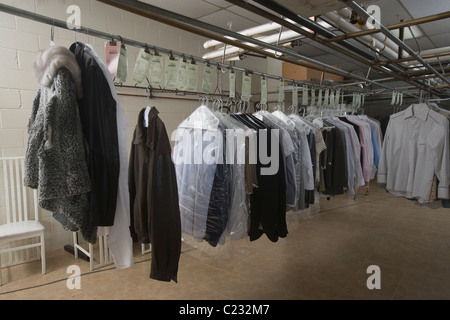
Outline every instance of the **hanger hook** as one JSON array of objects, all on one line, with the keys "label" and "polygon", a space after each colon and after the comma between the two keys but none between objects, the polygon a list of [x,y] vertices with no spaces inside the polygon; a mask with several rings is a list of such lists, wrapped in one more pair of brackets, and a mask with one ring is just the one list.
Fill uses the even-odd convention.
[{"label": "hanger hook", "polygon": [[51,27],[51,41],[54,42],[54,30],[55,26],[54,24],[54,20],[53,18],[53,23]]},{"label": "hanger hook", "polygon": [[147,95],[147,106],[149,106],[150,102],[150,98],[154,97],[152,95],[152,87],[149,83],[146,89]]}]

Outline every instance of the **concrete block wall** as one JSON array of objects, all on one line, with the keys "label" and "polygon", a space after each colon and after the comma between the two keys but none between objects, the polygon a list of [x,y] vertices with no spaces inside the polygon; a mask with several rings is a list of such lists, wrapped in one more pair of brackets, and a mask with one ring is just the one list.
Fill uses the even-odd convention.
[{"label": "concrete block wall", "polygon": [[[28,138],[27,124],[38,85],[32,74],[32,67],[37,52],[47,48],[50,42],[51,26],[4,13],[0,14],[0,156],[21,156],[25,155]],[[191,55],[201,56],[204,52],[203,43],[206,39],[195,35],[106,5],[94,0],[0,0],[0,2],[9,5],[64,21],[71,15],[66,13],[67,7],[71,5],[78,5],[81,10],[81,24],[86,27],[125,37]],[[181,100],[176,100],[172,94],[172,99],[153,99],[150,104],[157,107],[160,112],[160,116],[165,123],[169,136],[182,120],[186,118],[199,105],[198,96],[188,96]],[[131,92],[124,88],[118,88],[119,98],[128,120],[128,151],[130,147],[133,131],[136,124],[138,113],[147,103],[144,90],[130,91],[144,96],[140,97],[120,95]],[[63,230],[59,223],[51,217],[51,213],[41,210],[40,218],[46,228],[46,250],[58,249],[71,242],[71,233]],[[68,47],[76,40],[92,44],[103,60],[105,56],[104,44],[106,40],[55,27],[55,43]],[[128,79],[125,84],[132,85],[132,72],[139,49],[128,45]],[[254,70],[266,72],[266,61],[249,58],[237,64]],[[5,208],[3,175],[0,168],[0,215],[4,213]],[[223,74],[222,90],[228,90],[228,74]],[[201,87],[202,68],[199,66],[199,87]],[[215,78],[212,88],[216,88]],[[238,82],[236,88],[240,91]]]}]

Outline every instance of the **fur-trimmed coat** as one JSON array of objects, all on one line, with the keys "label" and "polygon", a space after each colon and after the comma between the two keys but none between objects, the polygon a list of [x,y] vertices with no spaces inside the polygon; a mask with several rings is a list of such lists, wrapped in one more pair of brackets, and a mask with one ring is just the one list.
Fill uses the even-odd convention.
[{"label": "fur-trimmed coat", "polygon": [[88,216],[88,193],[91,189],[91,183],[87,165],[85,149],[77,99],[82,96],[81,74],[80,69],[72,52],[63,46],[53,46],[38,54],[33,68],[33,72],[40,86],[34,101],[31,115],[28,125],[28,144],[25,159],[25,174],[24,181],[25,185],[38,190],[39,206],[54,213],[64,214],[79,229],[84,239],[91,243],[96,243],[96,227],[90,226]]}]

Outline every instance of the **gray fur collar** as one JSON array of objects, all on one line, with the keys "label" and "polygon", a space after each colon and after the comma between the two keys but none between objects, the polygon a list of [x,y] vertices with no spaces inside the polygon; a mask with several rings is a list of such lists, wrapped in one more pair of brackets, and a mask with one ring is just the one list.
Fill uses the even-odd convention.
[{"label": "gray fur collar", "polygon": [[47,87],[51,87],[58,70],[62,67],[67,68],[71,74],[75,84],[78,98],[82,98],[82,88],[81,71],[73,53],[68,49],[62,46],[54,45],[38,53],[33,68],[33,73],[40,85]]}]

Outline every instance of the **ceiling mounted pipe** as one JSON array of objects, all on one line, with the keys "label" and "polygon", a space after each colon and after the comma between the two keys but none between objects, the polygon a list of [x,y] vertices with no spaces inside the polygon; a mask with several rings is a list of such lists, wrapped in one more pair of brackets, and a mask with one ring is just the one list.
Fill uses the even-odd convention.
[{"label": "ceiling mounted pipe", "polygon": [[[298,27],[298,25],[294,25],[282,19],[278,16],[248,2],[249,1],[237,0],[226,0],[226,1],[267,19],[278,23],[289,29],[294,30],[303,35],[308,39],[312,40],[326,47],[342,54],[352,59],[368,66],[387,75],[414,86],[420,89],[431,90],[428,84],[418,81],[413,81],[405,77],[398,74],[398,72],[402,70],[394,64],[388,63],[384,63],[387,61],[382,61],[374,62],[358,55],[337,45],[328,42],[327,40],[312,34]],[[383,67],[384,65],[388,65],[395,70],[393,71]]]},{"label": "ceiling mounted pipe", "polygon": [[[400,22],[395,24],[387,25],[386,28],[390,30],[396,29],[403,28],[416,25],[440,20],[450,18],[450,10],[445,12],[436,14],[406,21]],[[382,32],[378,29],[374,28],[374,29],[359,30],[358,32],[346,34],[327,39],[326,42],[334,42],[347,39],[356,38],[365,35],[373,34]]]},{"label": "ceiling mounted pipe", "polygon": [[[169,25],[212,39],[223,41],[225,43],[239,47],[245,50],[251,51],[274,58],[274,56],[267,53],[267,49],[284,54],[286,57],[281,56],[276,58],[281,60],[337,75],[347,76],[359,80],[363,80],[377,84],[373,81],[352,73],[316,60],[312,58],[302,55],[294,50],[265,43],[256,39],[241,35],[235,32],[210,24],[170,11],[142,2],[131,0],[97,0],[100,2],[108,4],[133,13],[138,14]],[[243,42],[247,42],[257,46],[266,48],[264,50],[225,38],[226,36],[237,39]]]},{"label": "ceiling mounted pipe", "polygon": [[[324,27],[307,18],[300,16],[276,2],[272,0],[253,0],[257,3],[301,25],[326,38],[332,38],[336,36],[335,34]],[[363,57],[372,61],[376,59],[374,56],[345,40],[337,42],[337,43],[342,46],[351,51]]]},{"label": "ceiling mounted pipe", "polygon": [[[274,58],[274,54],[269,54],[264,50],[257,48],[251,47],[242,43],[225,38],[224,36],[229,36],[252,44],[283,53],[284,54],[276,59],[283,61],[313,69],[339,75],[366,82],[392,90],[393,88],[356,74],[327,64],[305,56],[293,50],[268,44],[262,42],[210,24],[169,11],[146,3],[130,0],[97,0],[100,2],[155,20],[205,37],[211,39],[222,41],[227,44],[236,46],[248,51]],[[428,88],[422,86],[424,89]]]},{"label": "ceiling mounted pipe", "polygon": [[[398,58],[398,46],[390,39],[382,33],[374,33],[376,34],[359,37],[360,39],[364,39],[370,44],[371,41],[376,42],[376,47],[384,52],[390,52],[386,55],[389,55],[391,59]],[[338,15],[343,19],[343,24],[348,23],[346,24],[354,28],[348,28],[354,31],[347,31],[351,33],[354,32],[361,31],[361,29],[357,27],[349,22],[352,12],[349,8],[344,8],[334,12]],[[364,30],[369,30],[367,23],[361,28]],[[391,52],[393,52],[396,54],[394,56],[390,56]],[[410,56],[407,53],[403,53],[408,55],[402,57],[406,57]],[[391,50],[385,50],[387,49],[381,50],[384,48],[388,48]]]},{"label": "ceiling mounted pipe", "polygon": [[[450,53],[450,46],[446,46],[448,47],[432,48],[434,49],[422,50],[421,53],[420,53],[422,57],[424,56],[433,55],[438,55],[444,53]],[[446,56],[448,57],[442,56],[440,57],[438,56],[430,58],[423,58],[427,63],[434,63],[436,62],[450,60],[450,54]],[[408,66],[414,66],[418,65],[417,61],[413,60],[411,61],[403,62]],[[411,57],[410,55],[407,56]]]},{"label": "ceiling mounted pipe", "polygon": [[[374,34],[358,37],[363,40],[364,40],[368,43],[373,42],[377,49],[385,47],[390,49],[381,50],[392,59],[397,59],[398,56],[399,46],[390,39],[385,35],[380,32]],[[362,30],[348,22],[352,13],[352,11],[348,8],[344,8],[334,12],[335,13],[342,17],[343,21],[339,21],[345,26],[348,27],[347,32],[354,33]],[[450,51],[450,46],[444,47],[426,50],[422,50],[420,54],[425,55],[446,52]],[[400,63],[402,66],[407,67],[417,65],[417,61],[406,61]],[[402,57],[406,59],[412,56],[403,50]],[[429,63],[438,62],[438,58],[424,60]],[[363,31],[372,30],[366,25],[363,26]],[[323,15],[328,17],[328,13]],[[442,18],[442,15],[437,16]]]},{"label": "ceiling mounted pipe", "polygon": [[[450,80],[446,78],[431,66],[402,41],[391,32],[379,22],[377,21],[379,25],[381,32],[393,41],[400,47],[413,57],[420,63],[433,73],[442,80],[450,85]],[[357,3],[355,1],[345,0],[343,1],[359,14],[365,18],[371,18],[370,14]]]},{"label": "ceiling mounted pipe", "polygon": [[[116,7],[172,26],[207,38],[222,41],[228,45],[236,46],[248,51],[274,58],[274,54],[270,54],[263,50],[245,45],[242,42],[249,42],[283,54],[283,55],[275,57],[276,59],[313,69],[339,75],[366,82],[392,90],[392,88],[383,84],[345,70],[327,64],[301,54],[291,49],[283,47],[279,47],[265,43],[213,25],[191,18],[142,2],[131,0],[96,0]],[[393,72],[387,74],[397,77],[402,81],[418,86],[419,88],[432,91],[433,89],[426,84],[414,82]],[[227,39],[225,36],[232,37],[243,41],[239,42]],[[286,23],[286,21],[282,21],[280,24]],[[306,32],[305,34],[311,35]]]},{"label": "ceiling mounted pipe", "polygon": [[[426,61],[430,61],[430,59],[443,57],[445,57],[441,59],[448,60],[450,57],[450,51],[443,51],[445,52],[430,54],[421,54],[422,59],[425,59]],[[414,63],[418,63],[416,62],[414,57],[408,57],[410,58],[405,58],[392,60],[386,61],[380,61],[373,65],[388,65],[394,63],[398,63],[408,61],[415,61]],[[447,47],[442,47],[445,48],[449,48]],[[437,48],[440,49],[442,48]],[[428,50],[423,50],[426,51]]]},{"label": "ceiling mounted pipe", "polygon": [[[361,29],[352,24],[344,17],[340,15],[336,12],[330,12],[322,15],[324,17],[329,20],[334,24],[341,29],[346,32],[355,32]],[[397,58],[398,54],[392,48],[381,42],[377,39],[373,37],[368,35],[369,36],[363,36],[358,39],[362,40],[372,47],[376,49],[380,54],[381,52],[391,59]]]}]

